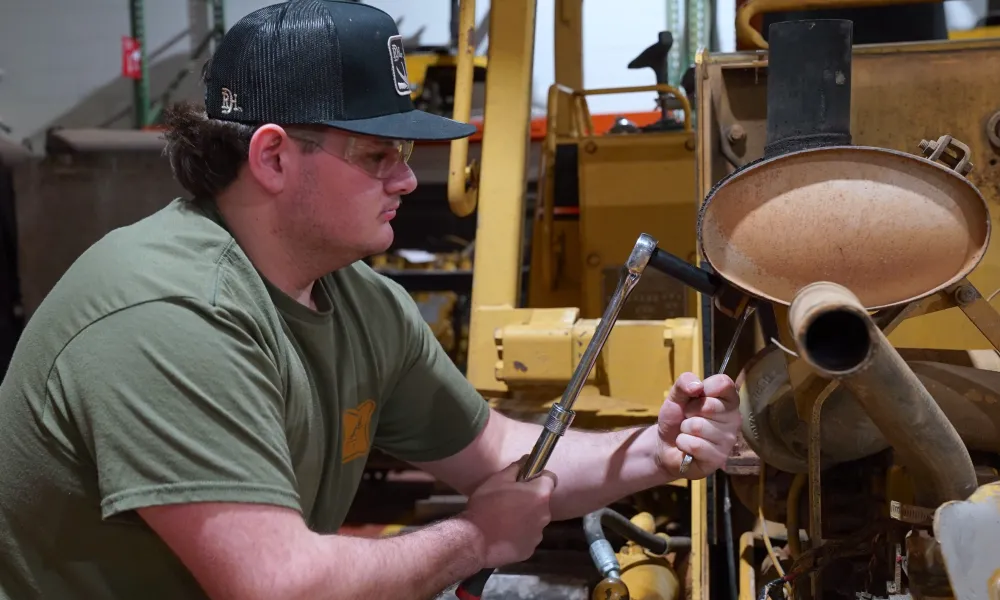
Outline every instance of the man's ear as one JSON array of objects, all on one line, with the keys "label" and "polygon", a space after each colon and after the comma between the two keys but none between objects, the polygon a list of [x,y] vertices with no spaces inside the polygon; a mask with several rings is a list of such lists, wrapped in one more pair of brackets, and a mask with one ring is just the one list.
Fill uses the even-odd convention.
[{"label": "man's ear", "polygon": [[286,185],[292,149],[292,140],[280,125],[267,124],[258,128],[252,136],[249,147],[248,160],[248,167],[255,180],[263,189],[272,194],[277,194],[283,191]]}]

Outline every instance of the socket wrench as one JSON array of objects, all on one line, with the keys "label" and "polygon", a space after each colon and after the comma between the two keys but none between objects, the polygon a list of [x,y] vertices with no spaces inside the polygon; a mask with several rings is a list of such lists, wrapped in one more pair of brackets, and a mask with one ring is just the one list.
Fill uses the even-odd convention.
[{"label": "socket wrench", "polygon": [[[551,407],[542,431],[526,461],[517,475],[517,481],[530,480],[543,471],[559,439],[569,427],[575,415],[572,408],[593,369],[623,306],[642,275],[650,259],[657,250],[657,240],[643,232],[639,237],[631,253],[622,269],[618,285],[608,304],[596,329],[560,400]],[[462,600],[479,600],[494,568],[487,568],[463,581],[456,590],[456,597]]]}]

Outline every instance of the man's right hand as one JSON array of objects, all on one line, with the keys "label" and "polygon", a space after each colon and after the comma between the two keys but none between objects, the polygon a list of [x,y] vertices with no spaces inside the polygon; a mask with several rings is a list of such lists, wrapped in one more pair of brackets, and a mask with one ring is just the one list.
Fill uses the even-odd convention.
[{"label": "man's right hand", "polygon": [[471,494],[466,509],[459,517],[472,523],[481,534],[481,540],[477,552],[484,568],[494,568],[527,560],[541,541],[543,530],[551,520],[550,499],[557,482],[554,473],[544,471],[529,481],[520,482],[516,480],[518,472],[527,456],[489,478]]}]

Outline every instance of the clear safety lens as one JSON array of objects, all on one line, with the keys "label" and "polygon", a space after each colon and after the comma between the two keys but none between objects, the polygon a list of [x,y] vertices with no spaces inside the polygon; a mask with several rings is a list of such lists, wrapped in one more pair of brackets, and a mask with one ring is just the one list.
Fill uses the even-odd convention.
[{"label": "clear safety lens", "polygon": [[400,164],[408,162],[413,150],[414,142],[406,140],[396,140],[350,136],[338,139],[333,144],[329,138],[322,142],[311,137],[295,136],[290,136],[296,139],[317,144],[324,152],[342,159],[378,179],[388,178]]},{"label": "clear safety lens", "polygon": [[381,140],[351,136],[348,141],[345,150],[344,159],[369,173],[376,178],[383,179],[391,175],[401,163],[407,163],[412,153],[414,145],[413,141],[401,140]]}]

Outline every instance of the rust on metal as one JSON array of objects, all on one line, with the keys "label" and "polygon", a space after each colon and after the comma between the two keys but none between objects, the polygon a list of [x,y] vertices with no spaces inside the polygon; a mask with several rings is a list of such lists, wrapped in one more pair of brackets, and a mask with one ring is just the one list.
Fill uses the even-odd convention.
[{"label": "rust on metal", "polygon": [[703,256],[724,279],[749,294],[786,306],[800,288],[816,280],[832,281],[851,289],[868,310],[898,306],[933,294],[961,280],[978,265],[986,251],[992,230],[987,205],[977,187],[952,169],[914,154],[881,148],[844,146],[794,152],[749,165],[729,178],[711,193],[701,209],[699,230]]},{"label": "rust on metal", "polygon": [[[811,539],[817,545],[822,543],[823,537],[822,521],[821,452],[821,421],[822,409],[835,387],[832,382],[825,386],[814,402],[809,424],[809,443],[808,452],[809,466],[808,470],[810,507],[808,531]],[[819,590],[819,573],[812,578],[814,588]]]},{"label": "rust on metal", "polygon": [[[914,480],[920,482],[915,500],[923,506],[936,506],[942,502],[964,499],[976,490],[977,479],[969,452],[955,428],[913,371],[889,342],[863,307],[860,299],[847,288],[832,282],[816,282],[805,287],[795,296],[789,311],[789,323],[802,357],[822,376],[837,380],[850,390],[894,449],[898,458],[914,475]],[[837,317],[836,326],[828,326],[830,317]]]},{"label": "rust on metal", "polygon": [[[770,344],[749,359],[737,381],[740,393],[741,434],[734,452],[727,461],[726,471],[743,463],[740,443],[748,445],[755,458],[758,454],[766,463],[791,473],[806,473],[811,430],[821,432],[816,447],[822,447],[822,469],[874,455],[889,447],[889,443],[850,391],[838,383],[822,406],[822,420],[812,427],[809,414],[805,419],[799,419],[783,351]],[[897,351],[934,399],[970,450],[994,453],[1000,452],[1000,363],[995,352],[939,351],[935,352],[904,348]],[[822,389],[810,406],[814,407],[828,390]]]},{"label": "rust on metal", "polygon": [[723,471],[729,475],[758,475],[761,464],[760,458],[748,444],[742,433],[737,434],[737,440],[726,461]]},{"label": "rust on metal", "polygon": [[925,157],[932,161],[940,160],[962,176],[967,176],[974,166],[971,160],[971,151],[968,146],[949,135],[944,135],[935,140],[922,140],[918,146]]},{"label": "rust on metal", "polygon": [[968,279],[964,278],[956,284],[957,288],[952,296],[954,300],[966,316],[998,352],[1000,352],[1000,315]]}]

